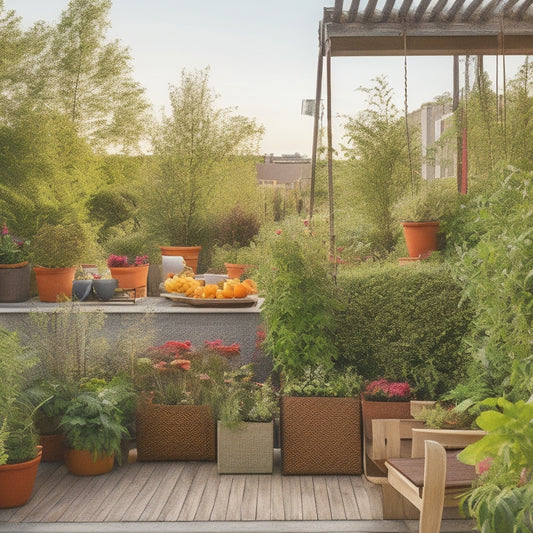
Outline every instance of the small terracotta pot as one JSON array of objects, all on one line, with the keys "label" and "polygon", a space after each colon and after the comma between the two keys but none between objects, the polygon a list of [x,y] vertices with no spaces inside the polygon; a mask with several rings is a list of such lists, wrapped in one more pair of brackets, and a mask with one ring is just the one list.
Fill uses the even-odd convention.
[{"label": "small terracotta pot", "polygon": [[72,287],[75,275],[76,268],[72,267],[64,268],[50,268],[35,266],[33,269],[35,273],[38,291],[39,300],[43,302],[56,302],[59,297],[64,296],[68,298],[72,298]]},{"label": "small terracotta pot", "polygon": [[159,246],[162,256],[181,256],[185,260],[186,266],[190,267],[196,275],[197,272],[199,255],[201,250],[201,246]]},{"label": "small terracotta pot", "polygon": [[238,264],[224,263],[227,271],[228,278],[232,279],[236,278],[240,278],[244,273],[247,270],[254,267],[254,265]]},{"label": "small terracotta pot", "polygon": [[118,286],[123,289],[134,289],[145,288],[137,292],[138,297],[146,296],[146,291],[149,269],[149,265],[139,265],[141,266],[118,267],[111,267],[109,268],[112,278],[118,279]]},{"label": "small terracotta pot", "polygon": [[38,452],[36,458],[26,462],[21,463],[0,465],[0,508],[9,508],[23,505],[28,502],[31,496],[39,464],[41,460],[42,452],[42,446],[37,446]]},{"label": "small terracotta pot", "polygon": [[114,460],[114,454],[97,457],[96,461],[93,460],[93,456],[88,450],[82,450],[68,449],[65,453],[65,463],[70,473],[81,476],[99,475],[109,472],[113,468]]},{"label": "small terracotta pot", "polygon": [[409,257],[417,258],[421,256],[424,256],[430,252],[437,250],[437,236],[440,226],[438,221],[429,221],[427,222],[402,222],[402,225],[408,251]]}]

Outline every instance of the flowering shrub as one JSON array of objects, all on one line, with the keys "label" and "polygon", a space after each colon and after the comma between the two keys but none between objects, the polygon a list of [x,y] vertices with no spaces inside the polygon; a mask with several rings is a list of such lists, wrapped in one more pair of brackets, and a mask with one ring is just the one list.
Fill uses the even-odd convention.
[{"label": "flowering shrub", "polygon": [[10,234],[9,230],[5,222],[2,224],[2,231],[0,239],[0,264],[14,264],[25,261],[27,258],[25,247],[27,243],[23,240],[19,240]]},{"label": "flowering shrub", "polygon": [[133,262],[125,255],[121,256],[111,254],[107,261],[107,267],[117,267],[140,266],[149,264],[148,255],[136,256]]},{"label": "flowering shrub", "polygon": [[400,401],[410,401],[411,397],[411,390],[409,384],[406,382],[392,382],[384,378],[370,382],[367,385],[363,393],[364,399],[371,401],[383,401],[387,402]]},{"label": "flowering shrub", "polygon": [[187,404],[192,405],[199,405],[206,404],[211,406],[214,413],[220,406],[228,378],[231,371],[230,358],[239,354],[239,345],[224,346],[220,340],[210,342],[206,340],[206,346],[201,350],[195,350],[190,341],[169,341],[162,345],[150,348],[143,357],[137,360],[135,381],[138,389],[145,393],[149,393],[150,400],[155,403],[171,405]]}]

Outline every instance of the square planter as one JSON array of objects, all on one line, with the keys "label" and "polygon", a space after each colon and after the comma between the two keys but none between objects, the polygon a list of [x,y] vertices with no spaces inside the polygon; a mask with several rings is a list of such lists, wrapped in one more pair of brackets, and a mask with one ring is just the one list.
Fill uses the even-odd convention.
[{"label": "square planter", "polygon": [[310,397],[280,397],[281,470],[283,474],[344,474],[357,475],[362,473],[362,451],[360,398]]},{"label": "square planter", "polygon": [[363,398],[361,400],[363,424],[365,438],[372,438],[372,419],[412,419],[411,410],[411,405],[410,401],[402,402],[392,402],[370,401]]},{"label": "square planter", "polygon": [[136,415],[137,458],[141,461],[164,460],[216,461],[216,426],[209,407],[201,405],[169,405],[149,404],[138,408]]},{"label": "square planter", "polygon": [[217,460],[218,473],[223,474],[229,473],[246,474],[273,473],[273,464],[274,426],[273,422],[247,422],[236,427],[229,427],[218,421]]}]

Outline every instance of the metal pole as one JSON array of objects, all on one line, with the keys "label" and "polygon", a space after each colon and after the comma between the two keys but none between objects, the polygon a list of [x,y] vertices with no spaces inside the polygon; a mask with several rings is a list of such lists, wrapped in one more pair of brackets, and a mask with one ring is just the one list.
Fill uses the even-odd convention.
[{"label": "metal pole", "polygon": [[[457,190],[461,192],[462,175],[462,115],[461,118],[456,117],[456,119],[461,125],[457,130],[456,145],[457,158],[456,163],[456,172]],[[453,58],[453,97],[452,110],[455,114],[459,106],[459,58],[456,54]]]},{"label": "metal pole", "polygon": [[328,150],[328,182],[329,204],[329,224],[330,246],[330,253],[335,262],[335,271],[334,276],[336,273],[336,261],[335,244],[334,221],[333,181],[333,158],[332,135],[332,106],[331,83],[331,50],[329,40],[326,44],[327,57],[326,55],[327,65],[327,128]]},{"label": "metal pole", "polygon": [[316,173],[317,156],[318,146],[318,134],[319,126],[321,94],[322,84],[323,60],[322,33],[322,21],[319,24],[319,49],[317,69],[316,90],[315,100],[314,121],[312,159],[310,193],[309,218],[311,221],[314,211],[314,204]]}]

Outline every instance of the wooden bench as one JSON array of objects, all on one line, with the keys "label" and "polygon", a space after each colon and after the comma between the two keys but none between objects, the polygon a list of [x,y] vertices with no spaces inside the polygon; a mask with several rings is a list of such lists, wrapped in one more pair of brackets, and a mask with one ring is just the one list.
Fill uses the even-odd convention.
[{"label": "wooden bench", "polygon": [[457,498],[469,488],[476,476],[474,467],[460,462],[457,458],[457,452],[447,452],[442,445],[427,439],[424,443],[425,457],[388,459],[385,463],[388,471],[388,481],[390,485],[420,511],[419,533],[438,533],[440,528],[444,506],[448,503],[457,506]]}]

